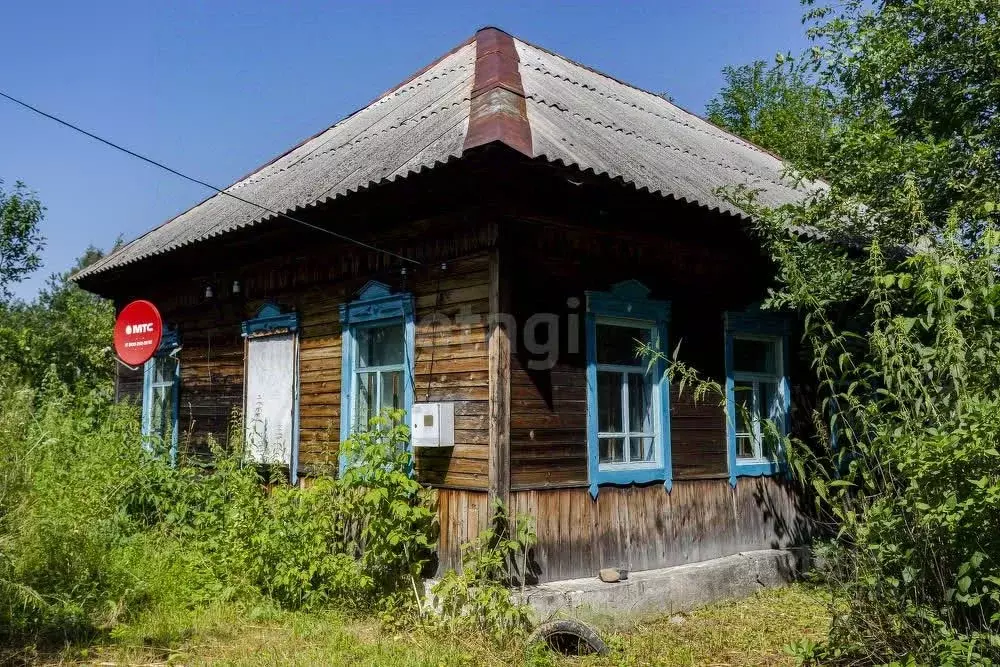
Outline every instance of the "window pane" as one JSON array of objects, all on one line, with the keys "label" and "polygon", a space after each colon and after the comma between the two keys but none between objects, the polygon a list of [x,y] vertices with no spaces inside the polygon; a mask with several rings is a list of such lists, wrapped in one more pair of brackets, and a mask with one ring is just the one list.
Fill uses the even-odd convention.
[{"label": "window pane", "polygon": [[401,409],[403,405],[403,400],[402,375],[400,371],[388,371],[381,373],[381,409]]},{"label": "window pane", "polygon": [[403,363],[403,350],[404,340],[402,323],[386,326],[357,328],[356,333],[356,345],[357,349],[356,362],[359,368],[374,366],[399,365]]},{"label": "window pane", "polygon": [[655,460],[653,444],[653,438],[649,437],[630,437],[630,462],[650,462]]},{"label": "window pane", "polygon": [[368,428],[370,419],[377,413],[377,373],[357,373],[357,393],[355,409],[355,427],[363,430]]},{"label": "window pane", "polygon": [[639,341],[646,344],[650,342],[650,329],[604,324],[597,324],[596,329],[597,363],[602,364],[629,365],[643,365],[644,361],[636,356]]},{"label": "window pane", "polygon": [[150,408],[150,434],[165,440],[173,435],[170,431],[173,419],[172,387],[153,387]]},{"label": "window pane", "polygon": [[598,407],[598,432],[622,432],[623,427],[622,412],[622,399],[621,390],[622,374],[615,372],[598,371],[597,403]]},{"label": "window pane", "polygon": [[753,403],[753,384],[749,382],[742,382],[738,381],[734,383],[734,407],[733,416],[737,435],[744,434],[748,434],[752,432],[752,424],[755,418]]},{"label": "window pane", "polygon": [[624,463],[624,438],[601,438],[599,448],[599,463]]},{"label": "window pane", "polygon": [[178,360],[176,358],[165,356],[154,357],[153,376],[152,383],[174,382]]},{"label": "window pane", "polygon": [[737,457],[749,459],[756,458],[756,456],[753,450],[753,437],[747,433],[743,435],[737,435],[736,442],[736,447]]},{"label": "window pane", "polygon": [[628,373],[629,429],[630,433],[637,433],[652,434],[654,430],[654,421],[652,401],[652,376],[636,373]]},{"label": "window pane", "polygon": [[779,394],[777,384],[770,382],[759,382],[761,403],[767,411],[762,417],[769,419],[771,423],[761,425],[762,444],[763,456],[769,459],[775,459],[778,443],[778,434],[783,427],[783,420],[784,406]]},{"label": "window pane", "polygon": [[749,339],[733,338],[733,366],[735,371],[744,372],[773,374],[777,373],[776,356],[777,343],[771,341],[766,341]]}]

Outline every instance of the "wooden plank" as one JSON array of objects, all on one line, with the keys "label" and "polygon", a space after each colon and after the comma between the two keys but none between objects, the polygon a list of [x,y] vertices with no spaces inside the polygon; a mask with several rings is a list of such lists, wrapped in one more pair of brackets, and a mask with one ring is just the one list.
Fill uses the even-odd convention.
[{"label": "wooden plank", "polygon": [[489,312],[493,318],[488,343],[489,393],[489,488],[491,505],[496,499],[505,506],[509,505],[510,483],[510,334],[500,315],[507,312],[504,306],[507,295],[499,248],[490,251],[489,268]]}]

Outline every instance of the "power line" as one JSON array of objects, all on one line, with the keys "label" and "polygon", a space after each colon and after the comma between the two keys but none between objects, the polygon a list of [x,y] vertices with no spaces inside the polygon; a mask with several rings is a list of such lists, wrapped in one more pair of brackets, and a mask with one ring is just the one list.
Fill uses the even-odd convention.
[{"label": "power line", "polygon": [[164,164],[122,146],[86,130],[74,124],[31,105],[0,90],[0,96],[20,106],[49,119],[110,147],[168,172],[179,177],[246,204],[256,207],[273,215],[281,217],[314,230],[329,234],[337,238],[371,250],[385,254],[403,261],[418,265],[419,261],[395,253],[316,225],[279,211],[274,210],[255,202],[239,196],[201,180],[183,173]]}]

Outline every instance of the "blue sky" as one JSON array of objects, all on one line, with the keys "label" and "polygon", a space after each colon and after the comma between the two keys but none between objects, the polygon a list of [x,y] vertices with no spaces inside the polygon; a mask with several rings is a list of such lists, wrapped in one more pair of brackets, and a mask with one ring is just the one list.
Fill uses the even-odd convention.
[{"label": "blue sky", "polygon": [[[4,8],[4,34],[0,42],[0,89],[207,182],[225,186],[285,149],[345,116],[473,34],[478,27],[492,25],[640,87],[669,95],[679,104],[699,114],[721,85],[721,68],[805,47],[798,0],[716,0],[613,3],[473,2],[361,3],[245,1],[96,2],[14,2]],[[20,179],[37,192],[48,210],[42,228],[48,240],[43,268],[16,292],[30,299],[50,273],[67,269],[89,244],[108,249],[119,235],[128,240],[204,199],[208,191],[101,145],[0,99],[0,177],[9,185]]]}]

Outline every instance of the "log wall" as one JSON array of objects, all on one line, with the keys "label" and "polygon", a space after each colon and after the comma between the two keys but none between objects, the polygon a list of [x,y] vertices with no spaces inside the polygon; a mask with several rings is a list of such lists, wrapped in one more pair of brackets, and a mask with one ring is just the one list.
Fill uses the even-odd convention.
[{"label": "log wall", "polygon": [[[522,226],[515,234],[520,241],[513,249],[513,310],[520,328],[511,359],[511,485],[514,490],[586,486],[588,480],[586,404],[585,291],[606,291],[616,282],[636,278],[652,290],[651,298],[671,301],[672,313],[666,350],[669,354],[679,345],[679,358],[695,368],[708,380],[724,381],[724,345],[723,314],[727,309],[740,308],[764,296],[763,260],[739,244],[706,244],[644,236],[634,232],[607,230],[600,232],[535,224]],[[716,395],[695,403],[691,387],[680,394],[678,383],[671,384],[671,419],[672,467],[674,480],[728,477],[725,416]],[[560,340],[546,341],[541,324],[535,329],[534,344],[528,340],[531,318],[542,312],[550,315]]]},{"label": "log wall", "polygon": [[[209,438],[228,446],[232,424],[237,424],[243,401],[244,344],[239,326],[269,300],[300,316],[299,468],[304,475],[335,468],[339,454],[342,334],[338,307],[353,298],[366,282],[373,279],[387,283],[395,291],[409,291],[415,299],[415,358],[413,380],[416,401],[455,401],[456,418],[456,446],[446,450],[418,450],[415,463],[418,479],[427,484],[468,489],[487,488],[488,432],[488,402],[487,315],[489,307],[489,267],[490,227],[485,224],[467,225],[450,240],[416,243],[411,252],[427,260],[404,275],[400,268],[384,269],[378,257],[368,257],[349,248],[317,250],[303,256],[275,258],[248,265],[241,272],[241,294],[229,295],[229,284],[214,282],[215,298],[204,299],[204,282],[165,286],[143,293],[158,305],[166,323],[178,329],[181,343],[180,429],[183,449],[196,454],[206,454]],[[135,373],[119,367],[118,396],[142,396],[141,370]]]}]

